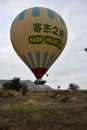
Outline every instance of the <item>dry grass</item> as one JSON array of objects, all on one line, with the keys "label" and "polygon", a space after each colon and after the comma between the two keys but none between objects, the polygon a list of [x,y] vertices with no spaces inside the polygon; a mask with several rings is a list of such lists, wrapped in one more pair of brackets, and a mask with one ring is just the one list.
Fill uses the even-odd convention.
[{"label": "dry grass", "polygon": [[74,92],[76,93],[68,92],[63,91],[65,92],[59,91],[61,92],[30,92],[25,96],[18,95],[18,94],[14,97],[1,97],[0,100],[0,130],[87,130],[87,91],[83,92]]}]

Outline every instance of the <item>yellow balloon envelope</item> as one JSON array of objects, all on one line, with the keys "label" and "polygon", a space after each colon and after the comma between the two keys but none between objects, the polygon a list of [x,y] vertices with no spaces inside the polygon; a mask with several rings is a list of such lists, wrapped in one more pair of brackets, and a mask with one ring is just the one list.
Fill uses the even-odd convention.
[{"label": "yellow balloon envelope", "polygon": [[43,76],[54,62],[59,56],[63,50],[66,44],[67,38],[67,29],[64,21],[61,16],[54,11],[50,9],[41,7],[33,7],[35,8],[30,8],[25,10],[18,15],[14,20],[12,24],[10,33],[11,37],[12,44],[16,52],[19,56],[31,70],[34,74],[37,79],[41,79]]}]

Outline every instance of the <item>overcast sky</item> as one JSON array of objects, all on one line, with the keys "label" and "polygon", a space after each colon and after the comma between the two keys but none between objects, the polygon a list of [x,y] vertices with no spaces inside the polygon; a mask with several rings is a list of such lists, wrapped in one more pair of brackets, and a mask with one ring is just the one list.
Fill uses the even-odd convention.
[{"label": "overcast sky", "polygon": [[16,16],[18,14],[23,10],[28,8],[37,6],[46,7],[56,11],[57,13],[61,15],[65,22],[67,26],[68,30],[68,38],[66,46],[64,50],[61,55],[51,67],[48,71],[49,76],[47,78],[45,74],[45,76],[42,78],[47,80],[47,84],[54,88],[56,88],[60,85],[62,89],[66,89],[71,82],[78,84],[82,89],[87,89],[87,54],[84,50],[84,48],[87,48],[87,0],[39,0],[0,0],[0,79],[11,79],[14,77],[19,77],[22,79],[29,79],[33,81],[35,80],[35,78],[31,71],[28,68],[20,58],[18,57],[13,48],[10,39],[10,29],[12,22]]}]

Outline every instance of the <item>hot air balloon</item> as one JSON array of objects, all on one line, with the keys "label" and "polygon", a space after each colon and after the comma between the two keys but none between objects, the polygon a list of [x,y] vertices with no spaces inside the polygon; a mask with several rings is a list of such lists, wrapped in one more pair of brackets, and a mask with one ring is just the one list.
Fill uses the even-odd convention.
[{"label": "hot air balloon", "polygon": [[87,52],[87,48],[83,49]]},{"label": "hot air balloon", "polygon": [[40,7],[32,7],[34,8],[30,8],[23,11],[19,14],[17,15],[12,24],[10,32],[10,36],[12,44],[14,49],[18,55],[30,69],[34,74],[37,80],[40,81],[40,80],[60,55],[64,48],[66,44],[67,38],[67,28],[65,23],[61,16],[54,11],[48,8]]}]

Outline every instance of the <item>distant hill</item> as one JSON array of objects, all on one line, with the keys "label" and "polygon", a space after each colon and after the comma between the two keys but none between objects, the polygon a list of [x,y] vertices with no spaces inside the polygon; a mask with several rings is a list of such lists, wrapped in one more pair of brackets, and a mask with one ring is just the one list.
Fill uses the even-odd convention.
[{"label": "distant hill", "polygon": [[[36,85],[30,80],[21,80],[22,83],[26,83],[28,87],[29,90],[36,91],[42,91],[47,90],[51,91],[54,90],[54,89],[47,85]],[[7,82],[11,80],[0,80],[0,89],[2,86],[2,84]]]}]

